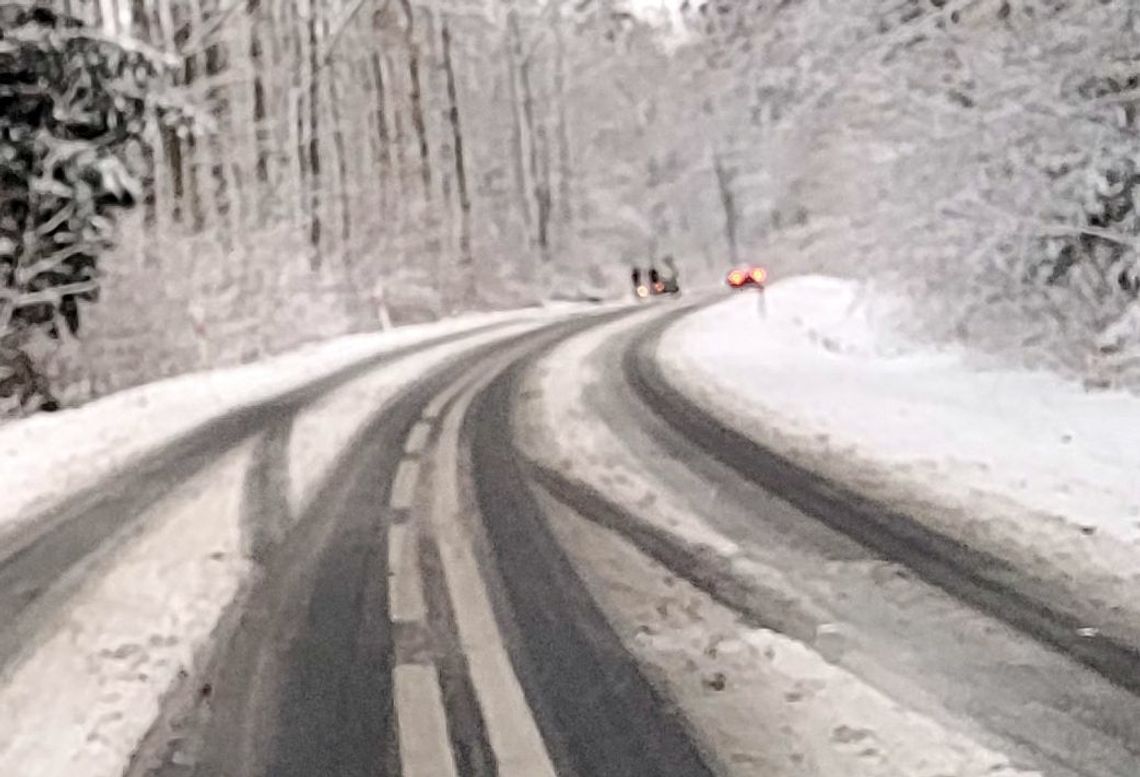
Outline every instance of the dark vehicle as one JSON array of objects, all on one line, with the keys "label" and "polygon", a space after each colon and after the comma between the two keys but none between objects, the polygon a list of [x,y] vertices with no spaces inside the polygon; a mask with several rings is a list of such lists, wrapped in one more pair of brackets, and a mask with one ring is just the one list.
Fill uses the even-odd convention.
[{"label": "dark vehicle", "polygon": [[678,273],[671,257],[666,257],[663,261],[669,271],[665,273],[660,272],[655,266],[651,266],[643,277],[641,268],[633,268],[631,275],[635,296],[639,299],[645,299],[653,296],[670,295],[680,295],[680,290]]},{"label": "dark vehicle", "polygon": [[642,283],[640,268],[633,268],[632,273],[632,280],[635,296],[639,299],[644,299],[650,296],[650,287]]}]

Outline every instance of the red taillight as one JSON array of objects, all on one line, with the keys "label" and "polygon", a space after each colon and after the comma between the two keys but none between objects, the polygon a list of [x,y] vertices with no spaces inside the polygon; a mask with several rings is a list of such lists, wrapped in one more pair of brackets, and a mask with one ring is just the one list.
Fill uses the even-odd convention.
[{"label": "red taillight", "polygon": [[762,284],[766,280],[767,274],[765,269],[760,267],[751,269],[750,276],[755,283]]},{"label": "red taillight", "polygon": [[735,270],[730,272],[727,279],[730,285],[735,286],[739,286],[743,284],[745,280],[745,274],[739,270]]}]

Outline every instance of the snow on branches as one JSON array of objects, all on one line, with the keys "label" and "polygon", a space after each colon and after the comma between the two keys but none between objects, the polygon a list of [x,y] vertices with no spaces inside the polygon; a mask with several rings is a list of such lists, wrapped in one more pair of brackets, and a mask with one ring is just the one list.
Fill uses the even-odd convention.
[{"label": "snow on branches", "polygon": [[99,256],[111,245],[114,211],[132,206],[141,198],[140,183],[127,161],[131,145],[142,143],[149,121],[172,116],[171,105],[160,104],[159,76],[169,63],[159,54],[130,39],[113,37],[46,8],[0,4],[0,230],[0,397],[17,395],[23,405],[39,392],[47,406],[55,403],[27,353],[27,343],[38,332],[58,341],[64,330],[76,335],[81,326],[80,304],[98,299]]},{"label": "snow on branches", "polygon": [[[741,195],[742,209],[754,211],[742,230],[754,247],[812,245],[799,260],[803,268],[887,280],[920,299],[922,334],[961,339],[1035,362],[1081,372],[1107,354],[1135,354],[1115,361],[1117,379],[1140,383],[1140,334],[1130,342],[1140,290],[1140,15],[1124,0],[757,0],[729,3],[711,1],[687,4],[694,66],[702,71],[703,101],[715,107],[709,130],[733,139],[735,174],[765,183]],[[784,240],[791,211],[808,215]]]}]

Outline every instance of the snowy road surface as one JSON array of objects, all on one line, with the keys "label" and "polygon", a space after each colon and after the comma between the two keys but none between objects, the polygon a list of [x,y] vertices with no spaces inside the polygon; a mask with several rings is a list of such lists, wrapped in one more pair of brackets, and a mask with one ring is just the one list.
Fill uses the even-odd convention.
[{"label": "snowy road surface", "polygon": [[580,316],[508,321],[397,350],[273,401],[231,412],[140,461],[9,537],[0,558],[0,603],[6,623],[0,645],[0,774],[276,777],[323,775],[645,777],[818,775],[822,777],[1135,777],[1140,759],[1140,660],[1127,630],[1081,637],[1072,619],[1092,618],[1072,589],[1053,591],[1048,576],[947,538],[928,525],[802,468],[731,427],[669,383],[655,354],[664,330],[716,310],[670,303]]}]

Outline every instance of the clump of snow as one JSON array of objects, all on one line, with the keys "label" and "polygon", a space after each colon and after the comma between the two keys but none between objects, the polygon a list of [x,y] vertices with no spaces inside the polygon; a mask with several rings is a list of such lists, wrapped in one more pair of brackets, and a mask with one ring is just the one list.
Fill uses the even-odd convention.
[{"label": "clump of snow", "polygon": [[349,336],[307,346],[265,361],[239,367],[184,375],[122,391],[77,408],[53,414],[42,414],[0,425],[0,539],[70,494],[94,484],[194,428],[235,408],[269,400],[362,360],[415,343],[485,325],[528,320],[547,320],[567,313],[574,306],[559,306],[551,308],[467,315],[431,324],[402,327],[391,331]]},{"label": "clump of snow", "polygon": [[965,348],[929,348],[892,335],[890,321],[905,312],[899,299],[881,297],[855,281],[805,276],[773,284],[766,292],[766,315],[761,315],[755,294],[743,294],[686,318],[668,331],[658,355],[667,378],[721,418],[839,478],[882,493],[909,494],[919,501],[946,507],[925,511],[922,517],[942,522],[937,528],[1008,556],[1017,548],[1027,557],[1045,557],[1057,568],[1078,566],[1111,577],[1118,585],[1117,595],[1127,602],[1140,581],[1140,448],[1135,442],[1140,425],[1140,397],[1124,392],[1088,392],[1082,385],[1047,372],[983,367]]}]

